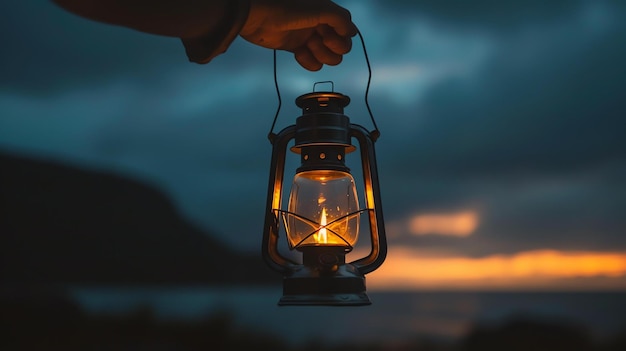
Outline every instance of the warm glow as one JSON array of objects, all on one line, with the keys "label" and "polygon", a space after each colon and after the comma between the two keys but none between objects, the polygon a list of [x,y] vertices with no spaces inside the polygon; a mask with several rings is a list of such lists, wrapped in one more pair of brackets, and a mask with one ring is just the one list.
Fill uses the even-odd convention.
[{"label": "warm glow", "polygon": [[[384,265],[376,272],[377,278],[370,281],[378,288],[386,289],[401,288],[455,288],[488,289],[550,288],[555,289],[563,288],[582,289],[591,288],[590,282],[597,288],[626,288],[626,252],[567,252],[548,250],[527,251],[511,255],[495,255],[478,258],[439,256],[428,256],[402,248],[391,249]],[[561,285],[565,280],[569,285]]]},{"label": "warm glow", "polygon": [[350,247],[356,243],[359,230],[359,206],[356,187],[352,176],[347,172],[328,170],[316,170],[297,173],[294,177],[289,199],[288,211],[282,213],[283,220],[290,248],[296,248],[308,246],[326,245]]},{"label": "warm glow", "polygon": [[369,208],[374,208],[375,204],[374,198],[374,194],[372,189],[368,187],[366,190],[366,207]]},{"label": "warm glow", "polygon": [[326,208],[322,208],[322,212],[321,216],[320,225],[321,226],[317,233],[318,234],[314,234],[315,238],[316,243],[327,244],[328,242],[327,231],[326,227],[327,223],[327,217]]},{"label": "warm glow", "polygon": [[274,194],[272,198],[272,207],[273,209],[277,209],[280,208],[281,190],[282,192],[281,183],[278,183],[274,190]]},{"label": "warm glow", "polygon": [[471,235],[475,230],[479,223],[479,219],[477,213],[470,211],[465,211],[465,212],[446,214],[435,214],[431,213],[418,215],[412,218],[409,225],[409,229],[412,234],[419,235],[436,234],[463,237]]}]

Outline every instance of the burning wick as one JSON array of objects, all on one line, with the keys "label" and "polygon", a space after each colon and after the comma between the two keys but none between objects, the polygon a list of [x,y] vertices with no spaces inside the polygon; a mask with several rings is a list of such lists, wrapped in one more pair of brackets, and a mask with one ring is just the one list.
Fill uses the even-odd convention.
[{"label": "burning wick", "polygon": [[320,224],[321,227],[318,231],[318,237],[317,239],[318,243],[324,243],[324,244],[328,243],[327,232],[326,228],[327,220],[327,215],[325,207],[324,209],[323,207],[322,212]]}]

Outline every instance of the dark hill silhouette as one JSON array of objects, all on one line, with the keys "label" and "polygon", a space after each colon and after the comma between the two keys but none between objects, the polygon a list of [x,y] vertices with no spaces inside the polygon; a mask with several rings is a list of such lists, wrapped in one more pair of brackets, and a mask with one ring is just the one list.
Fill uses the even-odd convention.
[{"label": "dark hill silhouette", "polygon": [[222,245],[181,218],[168,198],[156,189],[139,182],[108,173],[85,170],[48,161],[29,159],[0,153],[0,282],[6,283],[153,284],[195,284],[218,283],[240,284],[273,282],[274,275],[266,269],[260,258],[245,256]]}]

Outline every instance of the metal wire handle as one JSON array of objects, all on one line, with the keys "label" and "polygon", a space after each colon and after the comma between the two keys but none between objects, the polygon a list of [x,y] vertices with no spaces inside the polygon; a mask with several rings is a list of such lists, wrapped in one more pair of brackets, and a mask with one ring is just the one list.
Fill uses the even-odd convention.
[{"label": "metal wire handle", "polygon": [[[370,133],[373,141],[376,141],[380,135],[380,132],[378,128],[372,112],[368,101],[369,91],[371,83],[372,73],[371,67],[364,40],[364,39],[360,31],[357,27],[357,33],[360,39],[362,45],[363,51],[367,66],[368,72],[368,76],[364,99],[366,107],[374,128]],[[277,109],[267,138],[273,143],[276,135],[273,131],[282,106],[282,101],[277,76],[277,50],[273,49],[273,73],[276,92],[277,93],[278,103]],[[314,84],[322,83],[331,81],[317,82]],[[333,91],[334,89],[334,82],[333,84]]]},{"label": "metal wire handle", "polygon": [[329,80],[325,81],[315,82],[313,86],[313,92],[315,92],[315,90],[318,84],[320,84],[329,83],[331,86],[331,92],[334,92],[334,82]]}]

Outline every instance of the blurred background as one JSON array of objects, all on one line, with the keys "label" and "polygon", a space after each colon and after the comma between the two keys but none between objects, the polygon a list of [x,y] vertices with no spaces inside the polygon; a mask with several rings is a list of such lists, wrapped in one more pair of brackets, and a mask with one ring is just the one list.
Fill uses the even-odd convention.
[{"label": "blurred background", "polygon": [[[625,350],[626,340],[626,27],[626,3],[618,0],[432,1],[336,1],[350,11],[365,40],[373,71],[369,101],[382,135],[376,145],[389,247],[386,263],[366,278],[373,306],[357,308],[277,307],[281,278],[265,267],[259,256],[271,147],[266,137],[277,107],[271,52],[238,38],[227,52],[207,65],[188,64],[181,41],[81,19],[43,0],[0,3],[0,261],[0,314],[3,349],[135,349],[182,350],[209,349],[528,350]],[[283,102],[276,129],[292,124],[301,113],[292,101],[313,89],[313,82],[332,80],[337,91],[352,97],[346,112],[353,122],[371,128],[364,101],[368,69],[358,38],[341,65],[312,73],[300,68],[289,53],[278,53],[278,76]]]}]

